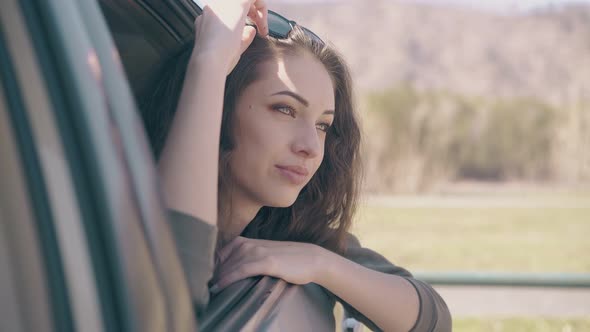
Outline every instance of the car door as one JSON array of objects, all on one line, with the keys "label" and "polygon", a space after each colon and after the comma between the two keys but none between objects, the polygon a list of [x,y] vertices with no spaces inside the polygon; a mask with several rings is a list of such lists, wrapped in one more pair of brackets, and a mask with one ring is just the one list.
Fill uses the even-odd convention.
[{"label": "car door", "polygon": [[134,102],[115,48],[97,3],[93,1],[56,1],[6,0],[0,12],[0,169],[0,289],[4,303],[0,308],[0,331],[97,331],[110,330],[155,331],[195,331],[195,323],[187,287],[165,219],[165,211],[160,203],[153,163],[147,150],[143,131],[136,117]]}]

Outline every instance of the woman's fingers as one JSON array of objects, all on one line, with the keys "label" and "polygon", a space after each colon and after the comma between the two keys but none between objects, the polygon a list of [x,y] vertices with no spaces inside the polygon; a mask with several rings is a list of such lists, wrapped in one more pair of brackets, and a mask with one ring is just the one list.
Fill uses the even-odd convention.
[{"label": "woman's fingers", "polygon": [[268,9],[264,0],[256,0],[251,6],[249,10],[248,15],[255,23],[258,29],[258,33],[262,36],[268,35],[268,23],[267,19],[268,15]]},{"label": "woman's fingers", "polygon": [[265,0],[216,0],[206,4],[203,8],[202,14],[197,17],[194,22],[196,31],[193,55],[195,59],[212,59],[226,69],[226,74],[230,73],[238,62],[241,55],[251,43],[255,36],[252,27],[245,26],[247,17],[252,20],[261,36],[268,36],[268,24],[267,20],[268,10]]},{"label": "woman's fingers", "polygon": [[242,39],[240,47],[240,56],[245,51],[252,42],[254,39],[256,34],[256,30],[254,27],[250,26],[245,26],[242,35]]},{"label": "woman's fingers", "polygon": [[262,257],[258,257],[246,256],[238,254],[234,254],[223,264],[217,267],[211,282],[215,283],[224,277],[228,274],[236,270],[241,266],[249,264],[261,260],[266,260]]},{"label": "woman's fingers", "polygon": [[268,275],[268,264],[262,260],[253,260],[253,261],[241,263],[241,264],[230,271],[224,274],[218,281],[214,282],[211,292],[215,293],[221,290],[235,282],[243,279],[260,275]]},{"label": "woman's fingers", "polygon": [[247,263],[253,261],[260,260],[272,262],[272,256],[286,255],[298,251],[300,244],[293,242],[285,242],[257,239],[251,239],[239,236],[235,238],[218,251],[216,255],[216,276],[221,276],[231,271],[239,264]]},{"label": "woman's fingers", "polygon": [[223,259],[216,267],[215,275],[212,281],[220,289],[238,280],[259,275],[266,275],[283,279],[288,282],[296,284],[305,284],[316,281],[318,268],[322,266],[322,254],[324,249],[316,245],[305,243],[252,239],[237,237],[219,252]]},{"label": "woman's fingers", "polygon": [[268,248],[264,246],[257,245],[254,240],[241,237],[238,237],[225,246],[217,255],[219,260],[217,264],[213,282],[219,279],[220,276],[225,276],[226,274],[231,272],[241,265],[257,261],[271,261]]},{"label": "woman's fingers", "polygon": [[245,238],[241,237],[236,237],[222,248],[218,253],[219,263],[221,264],[227,260],[231,255],[235,248],[240,245],[244,242]]},{"label": "woman's fingers", "polygon": [[256,34],[256,30],[254,27],[246,25],[244,28],[242,35],[239,52],[232,60],[229,67],[231,72],[233,69],[237,64],[241,56],[249,46],[252,42],[254,39]]}]

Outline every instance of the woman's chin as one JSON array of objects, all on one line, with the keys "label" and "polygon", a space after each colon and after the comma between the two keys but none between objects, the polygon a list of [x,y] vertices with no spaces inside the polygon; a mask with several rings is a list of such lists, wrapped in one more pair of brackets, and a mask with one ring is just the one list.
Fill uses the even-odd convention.
[{"label": "woman's chin", "polygon": [[297,198],[297,195],[277,195],[268,200],[266,206],[272,207],[283,208],[289,207],[293,205]]}]

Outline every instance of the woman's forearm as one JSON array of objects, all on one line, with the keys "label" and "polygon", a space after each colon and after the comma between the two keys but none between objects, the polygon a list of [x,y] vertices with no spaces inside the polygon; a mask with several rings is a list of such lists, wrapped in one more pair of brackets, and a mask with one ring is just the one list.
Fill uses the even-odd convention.
[{"label": "woman's forearm", "polygon": [[219,143],[222,112],[224,87],[227,67],[219,63],[212,57],[207,58],[203,57],[198,59],[192,58],[189,63],[177,109],[173,122],[158,164],[159,172],[162,183],[164,197],[167,207],[178,210],[197,217],[209,223],[216,224],[217,220],[217,200]]},{"label": "woman's forearm", "polygon": [[413,327],[417,319],[419,310],[419,300],[417,292],[410,282],[402,277],[372,270],[331,252],[327,252],[320,261],[317,283],[351,305],[385,331],[400,331],[407,332]]}]

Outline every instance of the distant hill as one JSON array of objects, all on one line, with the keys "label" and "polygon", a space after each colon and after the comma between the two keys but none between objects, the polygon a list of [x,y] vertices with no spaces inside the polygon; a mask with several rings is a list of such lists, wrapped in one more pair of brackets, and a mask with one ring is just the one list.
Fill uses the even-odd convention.
[{"label": "distant hill", "polygon": [[590,99],[590,5],[573,5],[511,16],[455,7],[437,6],[382,0],[350,0],[326,2],[284,2],[270,1],[271,8],[315,31],[337,46],[347,59],[352,69],[357,87],[362,91],[382,89],[401,83],[408,83],[419,89],[447,90],[467,95],[506,96],[531,96],[556,105]]}]

